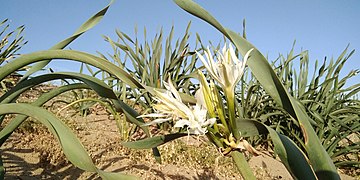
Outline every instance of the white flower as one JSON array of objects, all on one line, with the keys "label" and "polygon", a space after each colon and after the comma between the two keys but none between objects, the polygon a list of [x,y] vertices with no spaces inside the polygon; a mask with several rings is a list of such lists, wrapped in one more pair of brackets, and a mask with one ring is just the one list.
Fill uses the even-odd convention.
[{"label": "white flower", "polygon": [[250,53],[253,49],[249,50],[244,57],[243,61],[240,61],[237,57],[231,45],[230,44],[228,50],[225,45],[222,50],[222,52],[217,54],[217,62],[215,62],[211,53],[209,49],[205,50],[205,54],[207,61],[205,59],[200,53],[196,52],[200,59],[211,76],[221,85],[223,89],[228,88],[234,89],[237,84],[240,80],[244,72],[245,66]]},{"label": "white flower", "polygon": [[188,119],[179,119],[176,123],[174,127],[182,127],[187,126],[187,130],[188,130],[190,134],[204,134],[207,132],[207,128],[205,127],[211,126],[214,124],[216,119],[214,118],[207,119],[207,110],[202,106],[198,104],[196,104],[196,106],[192,108],[192,112],[193,113],[189,114]]},{"label": "white flower", "polygon": [[157,91],[159,90],[154,90],[154,95],[155,95],[154,99],[159,103],[154,105],[155,113],[139,116],[141,117],[145,117],[158,118],[146,124],[148,125],[165,122],[171,120],[175,121],[175,127],[187,127],[188,132],[191,134],[206,134],[208,126],[212,126],[215,122],[216,119],[214,118],[207,119],[207,110],[200,100],[195,106],[191,106],[185,105],[182,101],[179,93],[173,85],[170,79],[169,79],[168,83],[164,83],[165,87],[166,87],[167,91],[163,92]]}]

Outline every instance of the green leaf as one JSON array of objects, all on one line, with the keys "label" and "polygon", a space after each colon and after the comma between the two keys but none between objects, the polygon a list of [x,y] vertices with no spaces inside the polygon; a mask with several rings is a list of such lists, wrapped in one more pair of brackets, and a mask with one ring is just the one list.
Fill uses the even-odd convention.
[{"label": "green leaf", "polygon": [[[37,100],[32,103],[31,104],[35,106],[41,106],[53,98],[64,92],[69,91],[75,89],[84,89],[89,88],[89,87],[83,84],[82,84],[76,83],[78,84],[73,84],[59,87],[54,89],[47,93],[42,94]],[[8,125],[3,129],[9,129],[5,131],[9,133],[5,135],[4,134],[4,138],[1,138],[0,141],[0,147],[16,128],[25,120],[26,120],[27,116],[23,115],[18,115],[8,123]]]},{"label": "green leaf", "polygon": [[268,132],[267,128],[262,124],[256,122],[256,123],[252,120],[241,119],[237,119],[236,122],[238,125],[238,129],[236,130],[240,131],[242,137],[251,137],[259,135],[267,134]]},{"label": "green leaf", "polygon": [[[46,126],[49,130],[58,140],[64,153],[69,161],[77,167],[83,170],[91,172],[97,172],[101,175],[105,177],[109,173],[102,171],[98,170],[94,164],[84,148],[81,143],[67,125],[65,125],[62,121],[58,119],[52,114],[46,110],[29,104],[12,103],[10,104],[0,104],[0,115],[7,114],[20,114],[32,117],[36,119]],[[0,131],[0,137],[1,139],[9,133],[7,128]],[[118,173],[117,177],[122,177],[122,175]],[[113,178],[115,176],[109,175]],[[124,178],[129,177],[125,175]]]},{"label": "green leaf", "polygon": [[127,175],[120,173],[111,172],[107,172],[100,170],[97,171],[102,179],[107,180],[136,180],[140,179],[134,176],[128,175]]},{"label": "green leaf", "polygon": [[[102,97],[110,99],[113,103],[117,111],[124,113],[128,120],[133,123],[137,125],[144,131],[147,136],[150,136],[149,129],[145,126],[143,126],[144,122],[142,118],[138,118],[139,114],[132,108],[122,101],[118,99],[114,92],[102,81],[96,78],[91,76],[78,73],[66,72],[55,73],[47,74],[35,77],[31,79],[21,82],[7,93],[3,95],[0,99],[0,103],[8,103],[14,101],[21,93],[30,88],[36,85],[41,84],[45,82],[54,80],[59,79],[76,79],[84,82],[87,84]],[[156,160],[160,161],[158,155],[159,155],[158,151],[156,148],[153,149]]]},{"label": "green leaf", "polygon": [[280,158],[282,162],[294,178],[301,179],[316,179],[314,172],[308,161],[305,154],[300,150],[292,140],[285,136],[278,133],[270,127],[263,124],[257,121],[253,120],[237,120],[239,127],[242,127],[240,131],[242,135],[244,134],[248,134],[252,136],[265,134],[269,134],[271,138],[275,148],[275,152]]},{"label": "green leaf", "polygon": [[[105,7],[90,18],[83,24],[80,27],[73,35],[67,38],[50,48],[51,49],[62,49],[66,47],[69,44],[76,39],[81,35],[99,23],[104,16],[110,6],[110,5],[115,1],[111,0],[111,2]],[[24,75],[23,79],[27,78],[28,77],[32,74],[42,69],[43,68],[49,63],[51,59],[44,59],[44,61],[39,62],[32,66],[30,70]]]},{"label": "green leaf", "polygon": [[23,55],[1,67],[0,68],[0,81],[13,72],[29,64],[40,61],[49,59],[60,60],[58,59],[66,60],[77,61],[89,64],[99,68],[113,75],[128,85],[132,87],[142,88],[141,84],[129,74],[121,68],[116,66],[107,60],[90,54],[78,51],[68,50],[45,50]]},{"label": "green leaf", "polygon": [[121,144],[126,147],[136,149],[147,149],[157,147],[168,142],[184,136],[185,136],[189,135],[185,133],[176,133],[178,134],[173,134],[158,136],[153,137],[140,140],[136,141],[128,142],[122,142]]},{"label": "green leaf", "polygon": [[138,126],[143,129],[145,133],[149,136],[148,128],[143,126],[143,120],[140,118],[136,118],[140,115],[136,111],[120,100],[117,97],[113,91],[102,81],[94,77],[87,75],[78,73],[66,72],[55,73],[47,74],[35,77],[31,79],[21,82],[0,98],[0,103],[7,103],[12,102],[22,93],[28,89],[36,85],[46,82],[58,79],[76,79],[82,81],[87,84],[96,92],[102,97],[110,99],[114,104],[115,107],[118,112],[123,112],[130,121]]}]

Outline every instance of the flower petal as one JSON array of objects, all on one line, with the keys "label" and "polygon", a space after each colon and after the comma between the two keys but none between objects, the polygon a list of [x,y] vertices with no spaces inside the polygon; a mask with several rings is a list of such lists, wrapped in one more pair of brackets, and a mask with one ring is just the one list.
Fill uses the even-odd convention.
[{"label": "flower petal", "polygon": [[143,124],[146,126],[156,124],[165,122],[171,120],[171,118],[158,118],[160,119],[156,119],[150,122]]},{"label": "flower petal", "polygon": [[189,126],[190,125],[190,121],[183,119],[178,120],[175,124],[174,127],[179,127],[183,128],[185,126]]}]

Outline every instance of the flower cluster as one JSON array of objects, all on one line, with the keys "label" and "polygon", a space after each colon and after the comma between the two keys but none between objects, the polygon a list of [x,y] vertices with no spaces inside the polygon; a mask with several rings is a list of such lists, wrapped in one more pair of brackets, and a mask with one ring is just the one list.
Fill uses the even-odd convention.
[{"label": "flower cluster", "polygon": [[244,57],[243,61],[240,61],[235,54],[234,50],[231,45],[227,49],[226,45],[222,48],[222,53],[217,53],[217,62],[215,62],[209,48],[205,49],[205,54],[207,61],[205,59],[201,54],[197,52],[197,54],[212,78],[216,80],[220,84],[223,89],[230,88],[232,91],[240,80],[244,72],[246,62],[249,57],[249,55],[253,49],[249,50]]},{"label": "flower cluster", "polygon": [[[212,92],[209,88],[204,75],[200,72],[200,88],[196,93],[195,97],[197,101],[195,106],[183,103],[179,93],[174,86],[169,78],[167,83],[164,81],[165,91],[147,87],[147,90],[154,95],[154,99],[158,102],[153,107],[154,113],[139,116],[142,117],[154,118],[156,119],[146,124],[147,125],[166,122],[171,120],[175,123],[174,127],[182,128],[186,127],[189,134],[193,134],[202,135],[207,133],[209,127],[211,127],[215,124],[217,116],[221,121],[222,127],[227,128],[226,132],[230,132],[235,133],[236,137],[238,135],[235,121],[234,94],[234,88],[240,80],[244,72],[246,62],[252,49],[247,52],[242,62],[238,59],[231,45],[227,48],[226,44],[220,53],[218,53],[216,57],[217,61],[215,61],[209,49],[205,50],[205,54],[207,61],[198,51],[197,54],[203,63],[211,77],[222,87],[225,93],[226,97],[228,108],[229,113],[221,112],[225,110],[224,107],[212,103],[221,102],[219,100],[215,101],[218,96],[216,92]],[[232,130],[227,129],[229,126]],[[226,118],[226,113],[229,116]]]},{"label": "flower cluster", "polygon": [[211,127],[215,122],[216,118],[207,118],[207,110],[202,100],[198,100],[195,106],[188,105],[184,104],[181,98],[179,93],[176,89],[172,83],[169,78],[168,83],[164,83],[166,89],[165,93],[158,90],[153,90],[155,95],[154,99],[159,103],[153,106],[155,113],[139,116],[144,117],[158,118],[146,124],[147,125],[158,123],[167,122],[165,121],[173,120],[175,123],[174,127],[178,127],[181,128],[186,127],[189,134],[203,135],[207,133],[207,127]]}]

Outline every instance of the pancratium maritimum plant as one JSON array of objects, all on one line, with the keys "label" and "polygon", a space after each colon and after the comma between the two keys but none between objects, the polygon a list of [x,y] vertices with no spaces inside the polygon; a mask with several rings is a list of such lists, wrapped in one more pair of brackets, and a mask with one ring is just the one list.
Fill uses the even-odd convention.
[{"label": "pancratium maritimum plant", "polygon": [[238,59],[232,46],[230,44],[228,49],[225,43],[221,53],[220,52],[216,54],[217,61],[215,61],[208,47],[204,52],[206,59],[199,53],[197,52],[198,57],[202,62],[210,75],[215,81],[219,83],[225,94],[229,110],[229,124],[231,131],[234,135],[236,139],[240,139],[240,134],[237,130],[235,119],[235,95],[234,91],[236,86],[240,80],[244,72],[246,63],[248,59],[250,54],[253,49],[251,49],[247,52],[242,61]]},{"label": "pancratium maritimum plant", "polygon": [[[200,84],[200,88],[206,103],[207,109],[214,111],[208,113],[215,116],[220,120],[219,123],[215,123],[213,128],[209,128],[209,132],[207,135],[210,141],[214,143],[222,154],[226,155],[230,153],[233,158],[236,165],[244,177],[251,179],[255,178],[254,177],[246,161],[245,156],[241,152],[246,151],[254,155],[258,155],[260,153],[248,143],[241,135],[237,123],[235,103],[235,88],[244,73],[246,63],[253,49],[250,49],[245,55],[242,61],[238,59],[231,45],[230,44],[228,49],[226,44],[221,51],[216,54],[217,61],[216,63],[208,47],[205,51],[206,60],[200,53],[197,52],[198,57],[203,63],[211,78],[210,85],[201,71],[198,71]],[[220,86],[225,97],[226,102],[225,104],[217,87],[214,82],[215,80]]]},{"label": "pancratium maritimum plant", "polygon": [[[171,99],[176,99],[181,102],[188,102],[194,104],[201,102],[206,105],[206,115],[207,119],[216,118],[215,123],[211,126],[201,126],[207,130],[205,134],[212,143],[215,144],[222,154],[231,156],[234,162],[244,179],[256,179],[251,169],[248,164],[243,152],[247,151],[254,154],[258,152],[244,139],[248,137],[256,137],[265,138],[271,141],[273,145],[275,154],[277,154],[294,179],[340,179],[334,164],[324,148],[311,125],[311,119],[304,110],[304,106],[293,97],[279,79],[276,73],[267,60],[252,44],[235,32],[223,26],[208,12],[203,8],[191,0],[174,0],[176,4],[184,10],[208,23],[217,29],[227,38],[231,41],[238,51],[244,57],[243,62],[239,60],[234,52],[232,47],[226,48],[214,57],[211,55],[210,50],[205,50],[204,57],[200,54],[197,54],[207,70],[208,78],[198,69],[198,79],[200,83],[200,91],[192,98],[180,93],[180,98],[173,95]],[[237,113],[235,106],[235,87],[240,80],[244,70],[246,63],[261,86],[285,112],[300,126],[301,130],[300,136],[304,137],[303,149],[299,148],[291,139],[256,119],[246,119],[241,117],[242,113]],[[152,137],[132,142],[127,142],[121,143],[127,147],[140,149],[151,148],[155,148],[163,144],[180,137],[188,135],[189,134],[181,132]],[[169,114],[165,115],[159,118],[167,119],[172,118],[170,111]],[[154,92],[155,88],[150,88],[149,92],[156,96]],[[192,112],[193,110],[188,104],[184,103]],[[192,119],[185,116],[186,121]],[[239,99],[243,102],[244,99]]]},{"label": "pancratium maritimum plant", "polygon": [[[187,134],[202,135],[206,135],[210,141],[214,143],[215,145],[223,155],[231,154],[234,158],[235,162],[239,169],[243,169],[242,174],[251,174],[245,158],[241,152],[246,151],[255,155],[259,154],[240,134],[236,125],[235,98],[235,87],[241,78],[243,74],[246,62],[252,49],[245,55],[243,61],[239,61],[231,45],[229,48],[225,45],[221,52],[217,54],[217,63],[213,59],[209,49],[205,50],[205,54],[208,60],[208,63],[200,53],[197,53],[210,75],[209,83],[204,74],[198,69],[198,79],[200,83],[200,87],[195,94],[196,105],[185,104],[182,100],[180,95],[169,78],[168,83],[164,83],[167,90],[163,91],[154,88],[144,87],[148,92],[152,93],[157,104],[153,105],[154,113],[138,116],[141,117],[154,118],[156,119],[144,125],[148,125],[170,121],[175,123],[174,128],[186,128]],[[224,92],[226,103],[225,102],[219,91]],[[214,80],[220,85],[221,90],[215,85]],[[238,152],[234,157],[233,152]],[[249,178],[252,175],[244,175]],[[238,154],[241,154],[240,159]]]}]

